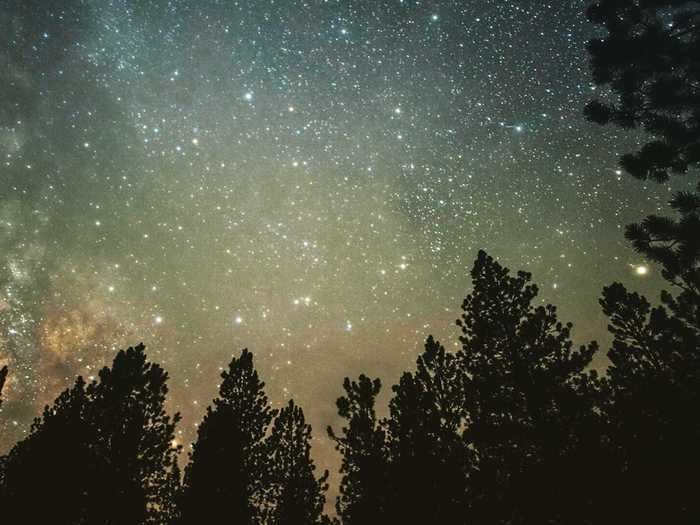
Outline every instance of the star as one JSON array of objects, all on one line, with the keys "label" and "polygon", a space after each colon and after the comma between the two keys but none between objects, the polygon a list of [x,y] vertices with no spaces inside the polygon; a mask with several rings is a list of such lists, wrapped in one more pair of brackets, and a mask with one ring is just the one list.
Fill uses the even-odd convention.
[{"label": "star", "polygon": [[638,265],[634,267],[634,271],[637,276],[644,276],[648,275],[649,271],[648,267],[644,265]]}]

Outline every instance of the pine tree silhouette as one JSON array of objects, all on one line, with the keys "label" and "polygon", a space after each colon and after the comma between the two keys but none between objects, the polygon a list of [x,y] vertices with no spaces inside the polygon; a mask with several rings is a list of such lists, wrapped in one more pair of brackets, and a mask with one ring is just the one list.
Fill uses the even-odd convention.
[{"label": "pine tree silhouette", "polygon": [[[700,396],[699,368],[700,328],[700,183],[694,192],[677,192],[670,204],[678,219],[655,215],[627,227],[626,237],[645,258],[661,265],[663,277],[671,284],[677,295],[662,291],[661,306],[653,308],[646,299],[616,283],[604,289],[601,305],[609,320],[614,344],[608,355],[612,364],[601,385],[600,408],[607,431],[607,486],[610,522],[660,523],[691,523],[700,521],[700,510],[688,481],[700,465],[700,454],[696,451],[700,429],[692,415]],[[697,2],[664,0],[652,2],[600,0],[588,9],[589,20],[606,28],[608,36],[588,43],[595,83],[610,88],[619,100],[612,105],[594,101],[585,108],[588,119],[601,124],[611,123],[624,128],[641,128],[652,136],[639,152],[622,156],[621,166],[634,177],[666,182],[672,174],[698,173],[700,162],[700,7]]]},{"label": "pine tree silhouette", "polygon": [[336,502],[337,513],[344,525],[383,523],[386,517],[386,493],[388,486],[388,460],[386,451],[385,434],[377,420],[374,405],[381,386],[379,379],[372,380],[361,374],[358,381],[344,380],[345,396],[340,397],[336,403],[339,415],[346,420],[346,426],[342,426],[341,435],[336,435],[332,428],[328,426],[328,435],[336,442],[336,449],[342,454],[340,493]]},{"label": "pine tree silhouette", "polygon": [[163,407],[167,390],[167,374],[157,365],[146,361],[144,345],[118,352],[111,367],[100,371],[99,380],[86,386],[82,378],[59,396],[52,407],[46,407],[43,416],[35,420],[28,437],[13,448],[6,460],[0,498],[3,507],[13,521],[30,523],[82,523],[137,524],[162,523],[163,510],[174,495],[167,490],[176,462],[177,449],[173,447],[174,429],[180,416],[169,417]]},{"label": "pine tree silhouette", "polygon": [[[5,468],[6,456],[0,456],[0,516],[4,515],[3,514],[2,499],[2,488],[4,484],[4,474]],[[8,371],[7,365],[0,369],[0,417],[2,414],[2,393],[7,375]]]},{"label": "pine tree silhouette", "polygon": [[[697,173],[700,166],[700,27],[700,7],[697,2],[686,0],[662,0],[651,2],[641,2],[637,0],[600,0],[589,6],[588,15],[593,23],[603,26],[609,34],[604,38],[592,40],[589,44],[594,83],[611,89],[618,99],[615,103],[591,102],[585,107],[588,119],[601,124],[611,123],[623,128],[641,128],[653,137],[637,153],[624,155],[621,160],[622,168],[637,178],[666,182],[671,174]],[[700,183],[694,192],[678,192],[670,203],[673,210],[679,214],[678,220],[657,215],[648,216],[643,222],[627,226],[626,236],[646,258],[662,265],[664,277],[678,288],[680,294],[676,304],[668,294],[662,298],[668,309],[683,308],[688,322],[700,327]]]},{"label": "pine tree silhouette", "polygon": [[314,476],[315,466],[311,456],[311,426],[306,424],[303,412],[291,399],[287,406],[281,410],[275,419],[268,442],[271,470],[267,485],[267,499],[269,506],[265,523],[269,525],[285,525],[289,524],[312,525],[326,523],[323,511],[327,487],[328,470],[318,479]]},{"label": "pine tree silhouette", "polygon": [[586,467],[593,455],[584,442],[594,417],[591,395],[581,387],[589,381],[583,372],[597,349],[596,343],[574,350],[570,337],[571,324],[563,325],[557,320],[556,309],[552,305],[533,307],[532,303],[538,292],[528,273],[520,272],[515,277],[481,250],[471,272],[473,289],[462,304],[463,314],[458,323],[463,332],[458,360],[465,376],[464,404],[467,421],[465,436],[477,459],[469,484],[472,500],[470,519],[477,523],[585,523],[594,503],[590,496],[590,486],[583,481],[594,475]]},{"label": "pine tree silhouette", "polygon": [[95,523],[109,523],[107,514],[91,515],[92,504],[90,500],[105,468],[103,460],[91,446],[95,438],[95,432],[85,421],[84,413],[87,400],[84,381],[79,377],[73,387],[60,394],[51,408],[45,407],[42,417],[36,419],[27,438],[19,442],[4,459],[3,478],[0,490],[0,507],[8,523],[64,523],[69,524],[88,523],[93,518]]},{"label": "pine tree silhouette", "polygon": [[[655,215],[649,216],[640,224],[630,225],[627,229],[626,236],[632,243],[634,248],[648,259],[661,265],[662,275],[678,293],[674,296],[668,292],[662,292],[661,302],[680,320],[700,330],[700,182],[695,193],[679,192],[671,201],[670,206],[681,215],[678,221]],[[700,102],[697,113],[700,117]]]},{"label": "pine tree silhouette", "polygon": [[390,416],[386,422],[390,460],[391,488],[389,505],[391,523],[464,523],[469,520],[465,512],[467,505],[467,477],[472,458],[462,434],[465,421],[464,414],[463,382],[454,354],[448,353],[431,335],[425,343],[425,350],[418,359],[415,373],[404,373],[399,384],[393,387],[394,396],[390,403]]},{"label": "pine tree silhouette", "polygon": [[0,408],[2,405],[2,393],[6,379],[8,371],[8,370],[7,366],[4,366],[0,371]]},{"label": "pine tree silhouette", "polygon": [[697,445],[700,440],[700,424],[693,415],[700,404],[700,330],[661,306],[653,308],[643,296],[627,292],[623,285],[616,283],[604,289],[601,305],[610,322],[609,330],[614,336],[613,346],[608,355],[611,362],[607,377],[603,380],[604,395],[601,409],[607,426],[610,451],[611,471],[608,475],[608,489],[616,495],[611,521],[637,523],[696,523],[700,521],[700,508],[692,481],[700,470],[700,452]]},{"label": "pine tree silhouette", "polygon": [[603,124],[611,123],[624,128],[642,127],[655,138],[644,145],[638,153],[625,155],[622,159],[622,167],[634,176],[643,179],[651,178],[662,182],[667,180],[670,173],[684,173],[700,162],[700,93],[697,88],[700,78],[700,7],[693,0],[659,0],[652,2],[641,2],[637,0],[598,0],[588,8],[589,19],[594,23],[603,26],[609,34],[604,38],[590,41],[588,47],[590,54],[594,83],[611,88],[618,98],[617,103],[590,102],[586,108],[588,119]]},{"label": "pine tree silhouette", "polygon": [[[178,448],[173,446],[175,427],[180,418],[179,413],[171,418],[166,412],[164,406],[167,393],[167,373],[158,365],[146,361],[145,347],[141,344],[118,353],[111,368],[105,368],[99,373],[100,381],[88,385],[87,394],[94,401],[87,406],[87,418],[98,431],[98,446],[108,465],[110,491],[103,496],[100,506],[115,523],[157,523],[161,521],[160,513],[165,503],[174,495],[161,493],[170,485],[171,472],[177,461]],[[120,503],[116,495],[123,496],[125,500]]]},{"label": "pine tree silhouette", "polygon": [[264,391],[264,384],[259,378],[253,364],[253,356],[246,348],[238,358],[233,358],[227,371],[223,372],[218,398],[214,400],[198,429],[198,438],[190,455],[190,462],[185,469],[184,486],[180,500],[181,524],[199,524],[204,519],[241,524],[254,524],[260,522],[263,502],[265,480],[269,478],[269,461],[265,439],[267,429],[275,414]]}]

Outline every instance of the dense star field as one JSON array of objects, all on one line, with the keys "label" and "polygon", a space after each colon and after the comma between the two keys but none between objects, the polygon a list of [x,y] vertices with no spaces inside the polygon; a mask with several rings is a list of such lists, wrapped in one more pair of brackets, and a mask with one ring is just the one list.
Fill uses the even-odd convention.
[{"label": "dense star field", "polygon": [[587,1],[217,0],[8,0],[0,8],[0,82],[0,365],[10,365],[0,423],[2,453],[26,433],[32,418],[79,374],[90,378],[122,348],[141,341],[170,374],[170,409],[182,412],[181,439],[185,445],[216,390],[220,369],[245,346],[251,349],[276,407],[293,395],[314,426],[318,461],[323,469],[338,462],[323,428],[336,421],[334,404],[344,376],[365,372],[392,384],[413,361],[429,332],[449,344],[456,341],[455,323],[477,249],[484,248],[508,267],[533,272],[543,300],[558,304],[563,318],[574,320],[577,341],[608,340],[597,299],[603,286],[617,279],[654,297],[658,277],[623,239],[624,226],[666,205],[672,188],[635,181],[616,170],[621,148],[635,149],[629,136],[585,122],[581,109],[594,94],[584,45],[594,32],[583,14]]}]

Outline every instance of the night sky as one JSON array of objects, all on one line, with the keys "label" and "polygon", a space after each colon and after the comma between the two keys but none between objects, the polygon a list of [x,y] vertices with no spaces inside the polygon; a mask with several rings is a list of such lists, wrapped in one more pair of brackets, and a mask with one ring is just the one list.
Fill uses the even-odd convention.
[{"label": "night sky", "polygon": [[143,341],[151,357],[170,372],[170,409],[182,411],[181,438],[186,445],[217,387],[219,371],[245,346],[251,349],[275,406],[292,396],[303,406],[316,434],[316,455],[323,468],[338,463],[324,429],[332,422],[343,376],[364,372],[383,379],[388,389],[413,362],[430,332],[452,349],[457,337],[454,323],[469,286],[468,272],[480,247],[511,268],[530,270],[541,287],[541,299],[558,304],[563,319],[574,321],[576,341],[607,340],[597,299],[603,286],[616,279],[653,296],[659,277],[626,245],[623,226],[665,206],[672,189],[636,181],[616,170],[618,155],[635,148],[634,137],[587,123],[581,114],[585,102],[597,95],[590,80],[584,43],[595,33],[583,14],[587,1],[243,0],[3,0],[0,9],[0,363],[11,367],[0,420],[0,452],[25,434],[33,417],[79,374],[89,378],[111,360],[116,350]]}]

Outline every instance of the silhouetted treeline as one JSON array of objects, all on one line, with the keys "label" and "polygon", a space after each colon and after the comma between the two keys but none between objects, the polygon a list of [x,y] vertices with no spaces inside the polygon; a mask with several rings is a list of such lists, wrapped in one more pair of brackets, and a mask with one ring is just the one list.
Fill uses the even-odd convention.
[{"label": "silhouetted treeline", "polygon": [[[340,491],[336,506],[338,519],[346,524],[374,523],[535,524],[693,523],[700,519],[700,505],[693,480],[700,469],[700,427],[696,415],[700,400],[699,325],[665,306],[652,307],[647,300],[616,283],[605,289],[601,301],[613,338],[608,372],[602,377],[589,369],[597,344],[575,347],[570,338],[571,325],[559,322],[555,306],[534,306],[538,291],[527,272],[511,273],[482,251],[471,270],[472,289],[462,305],[460,349],[451,353],[430,336],[412,371],[404,373],[393,389],[387,417],[378,419],[374,406],[382,384],[363,375],[355,381],[346,378],[337,406],[343,428],[328,431],[342,457]],[[34,423],[29,434],[1,460],[0,511],[13,522],[83,524],[190,524],[204,521],[257,524],[320,524],[332,521],[323,514],[328,473],[317,476],[311,454],[311,430],[300,407],[291,401],[281,410],[272,409],[247,349],[224,370],[218,396],[207,410],[181,480],[176,458],[181,446],[173,440],[179,416],[169,417],[164,410],[168,374],[146,359],[143,345],[121,351],[90,385],[79,378]],[[686,295],[697,306],[699,297]]]}]

